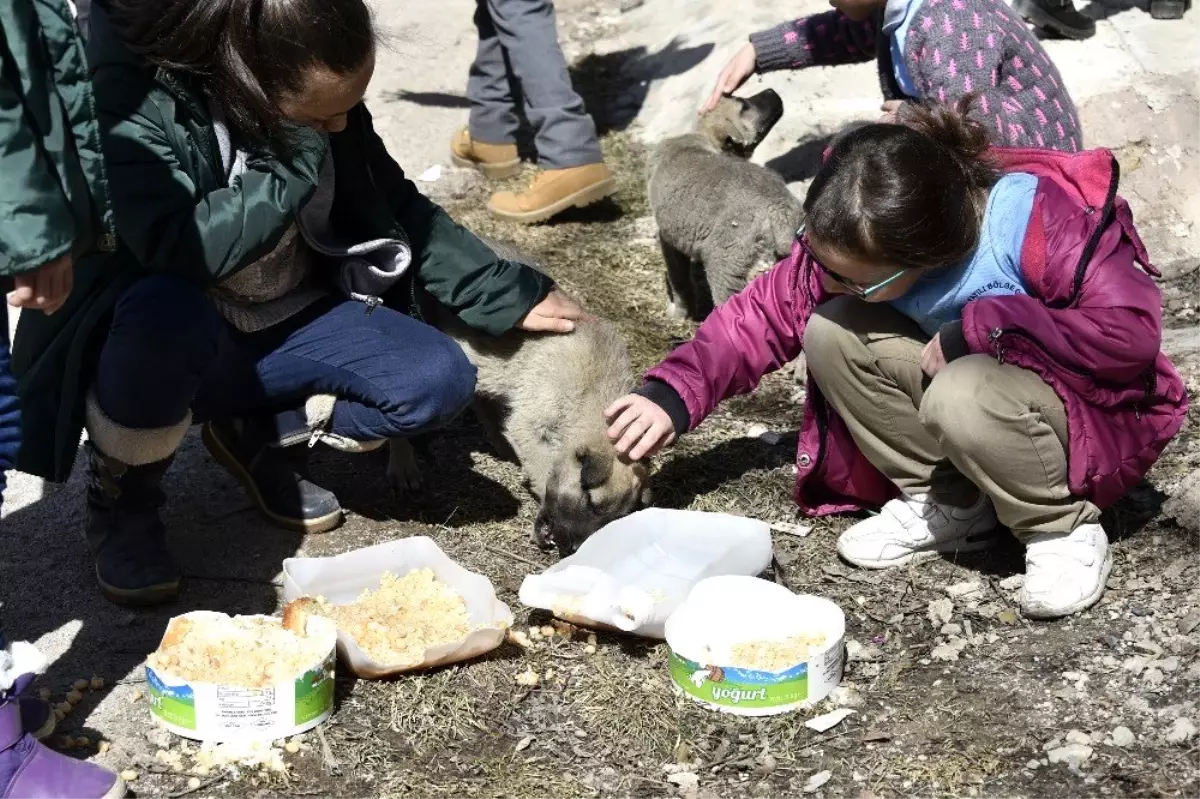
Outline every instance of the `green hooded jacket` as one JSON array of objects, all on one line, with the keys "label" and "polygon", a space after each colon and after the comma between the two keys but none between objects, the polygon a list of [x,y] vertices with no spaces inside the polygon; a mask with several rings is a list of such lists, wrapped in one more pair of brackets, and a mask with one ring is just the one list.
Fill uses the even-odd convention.
[{"label": "green hooded jacket", "polygon": [[98,244],[111,249],[115,246],[97,121],[82,44],[67,0],[3,0],[0,4],[0,279],[31,271],[65,255],[78,256]]},{"label": "green hooded jacket", "polygon": [[[200,90],[187,76],[151,66],[127,49],[100,9],[93,7],[88,52],[118,230],[117,251],[87,257],[76,266],[74,291],[66,306],[52,316],[23,314],[14,343],[13,364],[23,403],[23,445],[17,467],[56,482],[67,479],[84,425],[84,401],[116,301],[129,284],[146,273],[169,272],[210,287],[271,252],[293,222],[296,213],[314,190],[327,145],[314,133],[303,134],[288,157],[254,156],[234,186],[225,181],[212,119]],[[359,241],[396,235],[402,227],[412,247],[413,264],[404,283],[388,297],[389,305],[416,314],[424,296],[431,296],[476,329],[496,334],[509,330],[549,293],[553,281],[532,267],[498,258],[490,248],[420,193],[386,151],[364,104],[352,110],[346,130],[329,138],[336,179],[331,221],[338,236]]]}]

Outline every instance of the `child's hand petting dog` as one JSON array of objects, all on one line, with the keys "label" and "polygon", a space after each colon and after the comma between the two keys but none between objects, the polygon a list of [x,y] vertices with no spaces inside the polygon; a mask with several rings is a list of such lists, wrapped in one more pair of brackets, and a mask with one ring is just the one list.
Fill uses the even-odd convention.
[{"label": "child's hand petting dog", "polygon": [[628,394],[615,402],[603,413],[609,425],[607,436],[621,456],[637,461],[654,454],[674,442],[676,437],[673,424],[667,412],[653,401],[637,394]]}]

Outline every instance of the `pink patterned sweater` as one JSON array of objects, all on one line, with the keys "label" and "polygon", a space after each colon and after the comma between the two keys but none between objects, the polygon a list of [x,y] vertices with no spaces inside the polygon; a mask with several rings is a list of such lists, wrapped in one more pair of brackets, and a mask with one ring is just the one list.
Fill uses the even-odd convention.
[{"label": "pink patterned sweater", "polygon": [[[915,11],[903,45],[907,69],[923,100],[951,102],[967,94],[976,94],[975,115],[987,126],[996,144],[1076,152],[1082,148],[1082,134],[1077,112],[1058,71],[1041,44],[1016,13],[1000,0],[925,0]],[[884,99],[907,99],[895,79],[889,35],[883,32],[883,11],[862,22],[854,22],[835,10],[791,21],[752,35],[759,71],[826,66],[877,60]]]}]

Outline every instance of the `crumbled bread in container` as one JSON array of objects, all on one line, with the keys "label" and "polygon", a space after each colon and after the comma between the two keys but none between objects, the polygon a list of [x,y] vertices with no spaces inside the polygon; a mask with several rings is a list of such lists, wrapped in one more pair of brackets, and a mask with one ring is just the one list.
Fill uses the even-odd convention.
[{"label": "crumbled bread in container", "polygon": [[780,640],[765,640],[744,642],[734,645],[731,650],[731,663],[726,665],[738,668],[775,672],[784,671],[808,660],[812,650],[824,645],[827,636],[820,633],[807,633]]},{"label": "crumbled bread in container", "polygon": [[281,624],[278,620],[258,617],[217,617],[175,619],[169,627],[161,645],[147,660],[149,667],[185,680],[251,688],[258,688],[292,680],[317,664],[329,653],[327,641],[317,636],[298,635]]},{"label": "crumbled bread in container", "polygon": [[466,604],[461,596],[438,578],[431,568],[416,569],[402,577],[384,572],[378,589],[367,589],[350,605],[333,605],[318,600],[309,611],[329,618],[373,660],[386,666],[412,666],[421,664],[428,648],[452,643],[467,637],[472,630]]}]

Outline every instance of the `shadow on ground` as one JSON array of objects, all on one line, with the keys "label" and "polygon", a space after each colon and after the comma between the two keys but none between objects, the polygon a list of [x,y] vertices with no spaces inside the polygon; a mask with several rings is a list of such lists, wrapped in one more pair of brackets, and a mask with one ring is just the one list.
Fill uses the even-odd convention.
[{"label": "shadow on ground", "polygon": [[684,47],[678,37],[653,54],[641,46],[608,53],[587,55],[571,67],[572,81],[596,123],[599,135],[626,129],[634,120],[644,105],[652,82],[684,73],[699,65],[713,50],[714,45],[710,43]]}]

